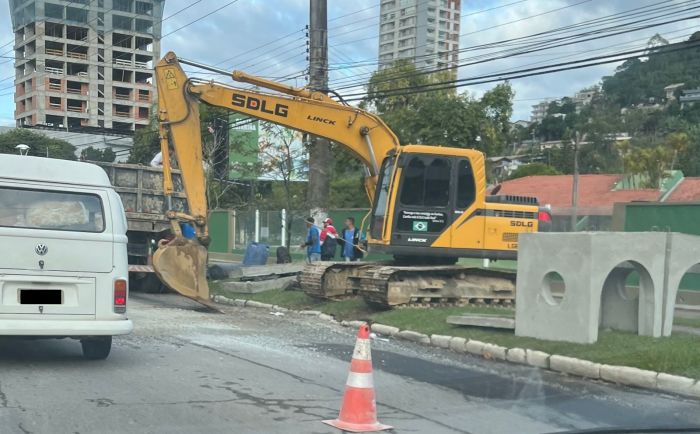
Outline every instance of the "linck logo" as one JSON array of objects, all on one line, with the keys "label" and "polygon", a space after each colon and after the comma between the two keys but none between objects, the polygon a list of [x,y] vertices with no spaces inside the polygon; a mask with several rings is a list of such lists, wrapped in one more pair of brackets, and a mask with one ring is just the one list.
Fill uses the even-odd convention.
[{"label": "linck logo", "polygon": [[326,124],[331,125],[335,125],[336,121],[326,118],[315,116],[308,115],[306,120],[309,120]]},{"label": "linck logo", "polygon": [[262,99],[235,93],[232,94],[231,102],[232,106],[245,108],[250,110],[254,110],[269,114],[274,114],[274,115],[287,118],[288,113],[288,106],[281,104],[275,104],[273,109],[265,99]]}]

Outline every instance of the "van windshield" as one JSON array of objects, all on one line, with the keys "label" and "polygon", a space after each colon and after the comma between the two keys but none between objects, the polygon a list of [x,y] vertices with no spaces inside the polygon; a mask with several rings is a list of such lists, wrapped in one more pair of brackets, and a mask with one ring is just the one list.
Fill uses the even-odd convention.
[{"label": "van windshield", "polygon": [[92,194],[0,187],[0,226],[7,227],[72,231],[89,232],[102,232],[104,228],[104,214],[101,200],[99,196]]}]

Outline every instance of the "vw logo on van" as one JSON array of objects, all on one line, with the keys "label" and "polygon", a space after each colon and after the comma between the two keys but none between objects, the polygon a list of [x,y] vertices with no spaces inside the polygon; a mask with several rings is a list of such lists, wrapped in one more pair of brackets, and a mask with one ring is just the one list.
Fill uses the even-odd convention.
[{"label": "vw logo on van", "polygon": [[48,251],[48,247],[44,244],[39,244],[35,247],[35,251],[38,255],[42,256],[45,255]]}]

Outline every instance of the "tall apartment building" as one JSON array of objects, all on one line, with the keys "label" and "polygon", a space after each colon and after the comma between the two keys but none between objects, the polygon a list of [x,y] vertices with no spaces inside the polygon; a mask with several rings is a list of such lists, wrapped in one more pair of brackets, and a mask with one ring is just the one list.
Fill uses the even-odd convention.
[{"label": "tall apartment building", "polygon": [[165,0],[9,0],[13,29],[15,36],[15,117],[17,126],[42,125],[72,129],[91,127],[131,131],[148,124],[151,107],[156,100],[153,78],[153,67],[160,55],[161,22]]},{"label": "tall apartment building", "polygon": [[382,0],[380,6],[379,68],[386,68],[399,59],[410,59],[418,69],[428,69],[449,67],[454,69],[455,74],[458,60],[461,0]]}]

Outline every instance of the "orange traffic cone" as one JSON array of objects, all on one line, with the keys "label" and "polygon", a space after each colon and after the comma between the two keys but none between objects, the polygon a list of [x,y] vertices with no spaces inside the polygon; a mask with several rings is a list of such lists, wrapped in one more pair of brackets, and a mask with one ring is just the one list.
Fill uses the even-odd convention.
[{"label": "orange traffic cone", "polygon": [[344,431],[357,432],[370,432],[391,429],[391,426],[381,424],[377,420],[377,414],[373,380],[371,354],[369,335],[370,330],[368,324],[363,324],[359,329],[351,363],[349,375],[347,379],[345,391],[339,417],[334,420],[324,420],[323,422]]}]

